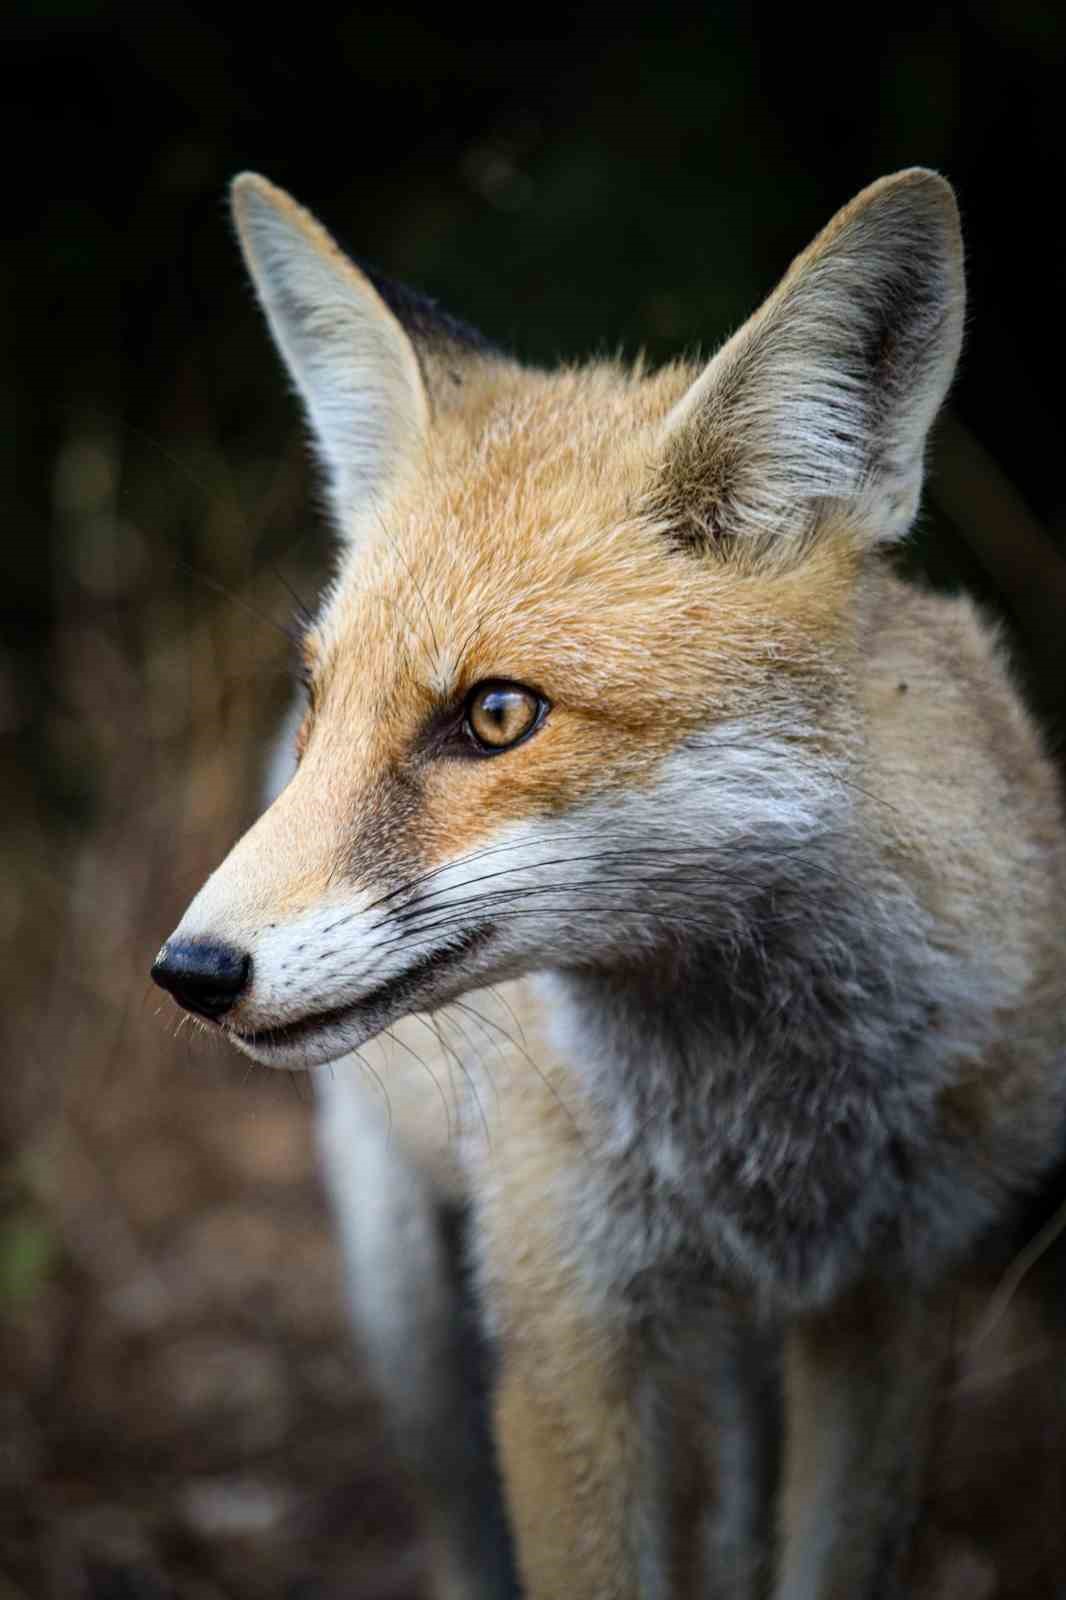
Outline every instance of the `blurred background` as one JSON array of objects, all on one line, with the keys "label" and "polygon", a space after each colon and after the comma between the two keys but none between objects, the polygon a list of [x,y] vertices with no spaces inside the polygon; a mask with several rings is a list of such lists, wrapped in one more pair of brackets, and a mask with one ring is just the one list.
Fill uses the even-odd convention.
[{"label": "blurred background", "polygon": [[[970,332],[961,374],[937,442],[924,515],[905,562],[931,584],[969,587],[998,613],[1057,750],[1066,724],[1066,499],[1061,368],[1066,10],[1049,0],[875,9],[831,26],[803,8],[660,4],[631,16],[604,4],[486,24],[395,7],[263,13],[247,28],[193,8],[15,1],[4,8],[5,242],[0,257],[4,490],[0,722],[4,769],[0,925],[5,947],[0,1109],[0,1598],[412,1600],[424,1592],[420,1546],[342,1323],[337,1263],[313,1170],[307,1084],[253,1069],[193,1031],[147,982],[150,959],[203,878],[253,816],[265,747],[290,690],[288,626],[296,600],[313,598],[327,552],[298,417],[244,280],[224,207],[226,180],[250,166],[296,192],[357,255],[426,290],[516,352],[542,362],[596,351],[710,349],[748,313],[833,210],[873,177],[913,162],[937,166],[957,184],[969,252]],[[963,1373],[954,1462],[936,1487],[937,1514],[972,1551],[970,1594],[1050,1595],[1049,1564],[1066,1519],[1063,1345],[1034,1324],[1015,1345],[985,1344],[980,1372]]]}]

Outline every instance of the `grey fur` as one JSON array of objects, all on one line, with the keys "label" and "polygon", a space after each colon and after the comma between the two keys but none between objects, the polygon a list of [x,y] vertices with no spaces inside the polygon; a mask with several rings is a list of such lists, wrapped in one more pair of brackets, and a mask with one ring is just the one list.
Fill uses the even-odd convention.
[{"label": "grey fur", "polygon": [[[933,929],[909,890],[836,829],[791,848],[753,834],[727,852],[716,850],[707,884],[696,866],[686,876],[685,944],[619,971],[572,971],[553,980],[553,1005],[568,1016],[571,1051],[611,1132],[600,1155],[611,1203],[592,1206],[612,1229],[633,1228],[630,1247],[615,1237],[608,1259],[631,1261],[631,1282],[663,1278],[686,1300],[710,1269],[754,1284],[774,1311],[819,1306],[852,1283],[871,1258],[888,1274],[937,1275],[1000,1210],[1012,1187],[1036,1175],[1045,1153],[1011,1147],[991,1173],[967,1144],[937,1129],[936,1101],[995,1037],[997,1010],[1010,998],[991,949],[983,971],[937,949]],[[677,1152],[668,1173],[655,1161],[659,1139],[668,1136]],[[704,937],[692,936],[691,904],[704,907]]]}]

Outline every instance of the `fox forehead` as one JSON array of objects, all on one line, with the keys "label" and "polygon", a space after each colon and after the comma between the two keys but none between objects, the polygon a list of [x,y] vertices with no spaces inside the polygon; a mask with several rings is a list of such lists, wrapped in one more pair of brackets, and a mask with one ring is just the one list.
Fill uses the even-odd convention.
[{"label": "fox forehead", "polygon": [[[611,570],[622,584],[634,564],[650,433],[690,378],[677,372],[647,383],[607,365],[553,375],[494,366],[465,378],[463,408],[436,421],[412,470],[383,507],[361,521],[312,643],[323,667],[332,655],[348,656],[352,621],[365,625],[374,616],[365,643],[380,635],[393,649],[399,636],[431,634],[440,689],[450,688],[462,640],[475,661],[484,656],[489,642],[483,631],[496,619],[491,648],[499,649],[503,630],[518,649],[536,621],[547,623],[565,595],[580,601],[582,589],[599,590]],[[629,534],[628,561],[618,561],[624,532]]]},{"label": "fox forehead", "polygon": [[308,643],[309,666],[323,700],[337,694],[351,713],[362,698],[377,721],[425,711],[490,677],[523,681],[573,710],[625,726],[658,721],[664,696],[671,700],[675,731],[707,720],[733,672],[808,653],[811,640],[837,631],[853,570],[840,541],[799,573],[780,571],[756,577],[677,549],[650,493],[660,424],[692,379],[692,369],[678,364],[647,378],[637,370],[603,364],[553,375],[513,369],[472,380],[483,392],[433,430],[417,469],[363,528],[342,563]]}]

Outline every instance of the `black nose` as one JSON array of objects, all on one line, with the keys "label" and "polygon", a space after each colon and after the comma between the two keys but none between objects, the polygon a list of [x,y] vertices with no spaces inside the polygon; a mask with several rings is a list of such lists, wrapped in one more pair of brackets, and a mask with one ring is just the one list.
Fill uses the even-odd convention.
[{"label": "black nose", "polygon": [[187,1010],[213,1019],[221,1016],[231,1008],[247,985],[251,969],[251,957],[247,954],[222,942],[179,940],[164,945],[150,971],[153,980],[172,995]]}]

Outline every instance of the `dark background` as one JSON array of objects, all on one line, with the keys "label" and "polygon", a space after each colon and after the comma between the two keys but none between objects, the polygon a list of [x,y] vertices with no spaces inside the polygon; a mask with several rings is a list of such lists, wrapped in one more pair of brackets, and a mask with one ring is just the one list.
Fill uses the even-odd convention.
[{"label": "dark background", "polygon": [[[8,950],[0,1097],[0,1326],[6,1363],[0,1420],[0,1591],[6,1595],[322,1596],[418,1593],[420,1553],[343,1333],[334,1259],[314,1180],[306,1101],[287,1083],[245,1070],[174,1025],[144,977],[155,949],[202,878],[253,813],[262,748],[287,693],[289,589],[313,595],[325,552],[298,420],[241,271],[224,206],[227,179],[250,166],[292,190],[359,256],[427,290],[517,352],[543,362],[593,351],[710,349],[745,316],[833,211],[873,177],[914,162],[938,167],[957,185],[969,255],[970,333],[908,565],[937,585],[967,584],[1000,613],[1057,749],[1066,705],[1066,525],[1061,388],[1066,11],[1055,3],[854,10],[844,21],[799,8],[586,6],[559,17],[501,16],[495,31],[444,12],[291,9],[228,24],[192,8],[54,4],[9,5],[3,26],[4,237],[0,326],[3,330],[0,723],[5,799],[0,847],[0,933]],[[1011,1529],[1011,1553],[994,1557],[1003,1594],[1046,1593],[1030,1570],[1064,1509],[1059,1478],[1012,1513],[994,1512],[1006,1445],[1047,1402],[1048,1349],[1029,1343],[1041,1398],[994,1391],[1005,1425],[983,1431],[990,1483],[944,1517]],[[1036,1483],[1036,1463],[1058,1456],[1045,1428],[1011,1468]]]}]

